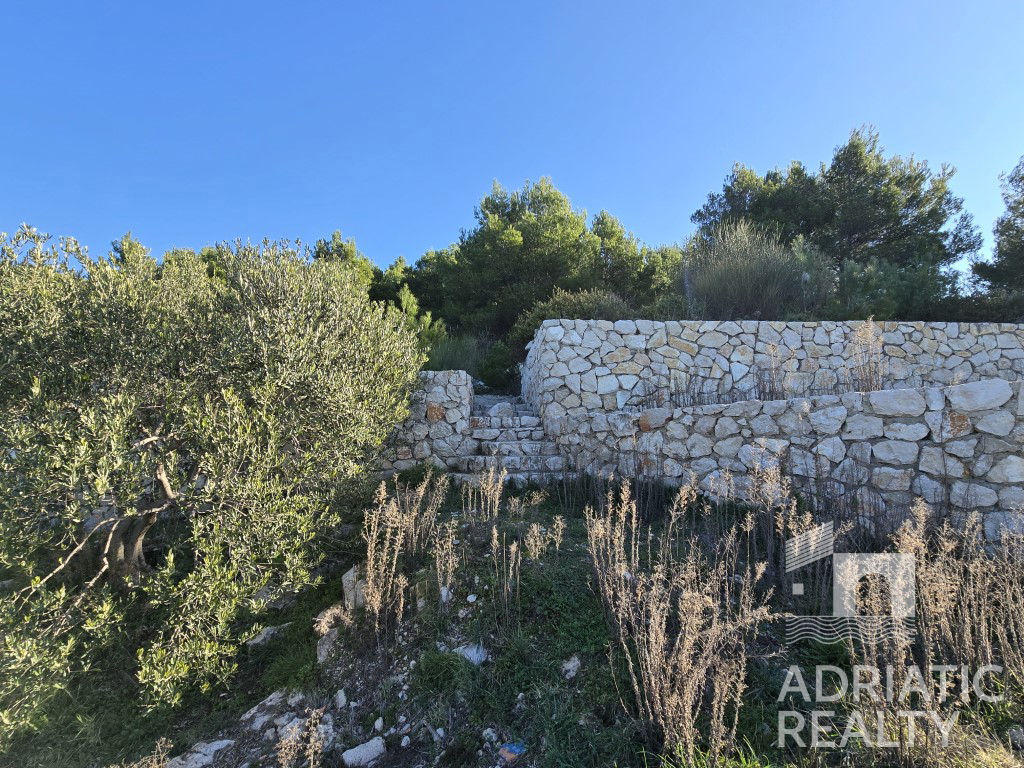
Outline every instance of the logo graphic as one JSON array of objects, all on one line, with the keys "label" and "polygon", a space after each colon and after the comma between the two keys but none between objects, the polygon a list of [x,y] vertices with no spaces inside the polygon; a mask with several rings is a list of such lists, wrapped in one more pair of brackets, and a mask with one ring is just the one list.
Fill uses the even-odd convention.
[{"label": "logo graphic", "polygon": [[[832,557],[832,616],[795,616],[786,619],[786,635],[790,643],[807,638],[830,644],[854,637],[867,642],[898,638],[908,640],[915,630],[916,589],[914,556],[909,554],[881,554],[835,553],[834,523],[828,522],[787,540],[785,546],[786,573],[791,573],[824,559]],[[866,615],[860,610],[859,598],[865,578],[882,579],[887,588],[888,608],[882,615]],[[793,595],[804,595],[804,583],[793,582]]]}]

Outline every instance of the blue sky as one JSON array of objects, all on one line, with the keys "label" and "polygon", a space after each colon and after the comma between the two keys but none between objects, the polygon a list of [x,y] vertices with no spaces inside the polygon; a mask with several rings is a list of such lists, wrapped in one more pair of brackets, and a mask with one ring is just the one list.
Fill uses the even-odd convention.
[{"label": "blue sky", "polygon": [[77,236],[96,256],[127,229],[156,252],[232,239],[301,238],[309,242],[339,229],[380,265],[454,242],[495,179],[510,187],[546,175],[582,209],[610,211],[649,244],[682,241],[693,230],[689,218],[738,160],[761,171],[798,159],[816,168],[860,124],[876,125],[887,151],[957,166],[954,186],[991,244],[991,225],[1002,210],[997,179],[1024,155],[1024,98],[1019,59],[1024,30],[1024,3],[1007,2],[713,2],[319,3],[295,2],[55,3],[6,3],[1,76],[6,109],[0,124],[0,230],[13,231],[23,220],[47,232]]}]

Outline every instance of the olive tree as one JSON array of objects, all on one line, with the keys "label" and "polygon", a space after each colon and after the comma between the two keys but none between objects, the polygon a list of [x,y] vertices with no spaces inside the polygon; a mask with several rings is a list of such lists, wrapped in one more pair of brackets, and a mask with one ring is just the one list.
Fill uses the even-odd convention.
[{"label": "olive tree", "polygon": [[170,252],[160,264],[127,235],[106,258],[90,259],[69,239],[56,244],[25,227],[13,236],[0,235],[0,578],[8,588],[0,609],[0,734],[30,727],[48,702],[113,643],[133,648],[131,670],[151,704],[174,704],[191,684],[209,688],[231,675],[238,643],[256,631],[260,609],[283,592],[312,582],[323,535],[336,524],[339,498],[364,474],[377,448],[405,413],[408,393],[422,362],[416,338],[399,312],[367,298],[366,286],[343,261],[314,259],[285,243],[219,245],[214,253]]}]

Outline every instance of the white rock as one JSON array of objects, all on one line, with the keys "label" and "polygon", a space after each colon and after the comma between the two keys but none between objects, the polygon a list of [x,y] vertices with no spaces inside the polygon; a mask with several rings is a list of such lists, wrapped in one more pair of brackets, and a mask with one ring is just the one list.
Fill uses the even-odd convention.
[{"label": "white rock", "polygon": [[365,743],[347,750],[342,755],[343,764],[348,768],[359,768],[371,765],[381,758],[386,752],[386,746],[383,738],[378,736]]},{"label": "white rock", "polygon": [[482,644],[466,644],[456,648],[453,652],[466,659],[471,663],[476,666],[480,665],[488,660],[489,654]]},{"label": "white rock", "polygon": [[1024,482],[1024,458],[1016,455],[1011,455],[998,462],[987,474],[986,479],[992,482],[999,483],[1017,483]]},{"label": "white rock", "polygon": [[1001,406],[1009,400],[1012,394],[1011,386],[1007,381],[1000,379],[990,379],[981,381],[949,387],[946,391],[947,398],[955,409],[967,412],[993,409]]},{"label": "white rock", "polygon": [[335,705],[338,710],[343,710],[347,705],[347,697],[344,689],[341,689],[336,692],[334,700],[335,700]]},{"label": "white rock", "polygon": [[475,603],[477,599],[477,595],[475,594],[471,594],[467,596],[467,602],[470,603]]},{"label": "white rock", "polygon": [[846,419],[845,429],[843,433],[843,438],[854,440],[863,440],[883,436],[884,430],[882,419],[874,416],[869,416],[862,414],[855,414]]},{"label": "white rock", "polygon": [[918,416],[924,413],[927,406],[924,396],[915,390],[907,389],[900,390],[887,390],[870,392],[868,396],[872,408],[876,414],[888,416]]},{"label": "white rock", "polygon": [[197,743],[188,753],[173,759],[167,763],[167,768],[202,768],[213,765],[214,757],[217,752],[234,744],[234,740],[221,740],[207,743],[203,742]]},{"label": "white rock", "polygon": [[998,496],[996,492],[989,488],[972,483],[962,481],[958,481],[953,484],[950,494],[950,499],[953,504],[959,507],[966,508],[985,507],[995,505],[998,501]]},{"label": "white rock", "polygon": [[836,434],[842,426],[847,416],[847,409],[842,406],[835,406],[811,412],[809,415],[810,422],[814,430],[820,434],[827,435]]},{"label": "white rock", "polygon": [[581,661],[577,655],[574,655],[562,664],[561,669],[562,676],[567,680],[573,680],[578,673],[581,665]]},{"label": "white rock", "polygon": [[327,632],[317,643],[317,660],[319,664],[325,663],[330,656],[339,635],[338,627],[334,627]]},{"label": "white rock", "polygon": [[976,430],[1002,437],[1007,435],[1013,430],[1016,420],[1013,414],[1005,410],[1001,410],[988,413],[976,420],[975,425]]},{"label": "white rock", "polygon": [[890,467],[878,467],[873,470],[871,475],[873,484],[878,488],[882,490],[893,491],[906,491],[910,489],[913,477],[913,471],[908,469],[898,469]]},{"label": "white rock", "polygon": [[916,442],[925,438],[929,432],[927,425],[920,423],[911,423],[893,422],[885,425],[884,430],[884,436],[890,439]]},{"label": "white rock", "polygon": [[918,454],[918,447],[916,443],[892,440],[885,440],[877,443],[873,446],[873,455],[879,461],[889,464],[911,464],[916,461]]},{"label": "white rock", "polygon": [[400,746],[403,748],[407,748],[411,742],[410,736],[406,735],[402,738]]},{"label": "white rock", "polygon": [[383,730],[384,724],[383,718],[379,717],[374,721],[374,731],[380,732]]}]

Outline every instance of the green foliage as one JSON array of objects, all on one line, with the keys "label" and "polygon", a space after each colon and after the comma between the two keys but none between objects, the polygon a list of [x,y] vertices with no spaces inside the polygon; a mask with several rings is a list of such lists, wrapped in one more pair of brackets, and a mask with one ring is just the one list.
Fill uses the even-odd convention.
[{"label": "green foliage", "polygon": [[586,212],[574,210],[567,198],[546,179],[510,193],[497,184],[476,210],[476,227],[463,233],[458,243],[444,250],[427,252],[417,264],[409,283],[421,301],[461,331],[481,332],[499,339],[509,331],[523,312],[548,299],[554,291],[613,290],[637,305],[648,303],[669,292],[682,255],[676,247],[651,248],[644,246],[610,214],[602,210],[588,228]]},{"label": "green foliage", "polygon": [[368,299],[364,283],[342,259],[308,259],[284,243],[224,246],[202,255],[177,250],[160,265],[136,242],[125,236],[106,259],[88,260],[70,240],[53,247],[27,227],[0,244],[0,445],[0,566],[21,590],[0,612],[0,711],[5,739],[36,725],[46,706],[112,642],[128,643],[136,652],[123,671],[136,676],[152,704],[175,704],[191,685],[207,689],[233,674],[237,644],[249,630],[241,621],[286,589],[310,583],[321,556],[319,537],[335,523],[334,501],[360,479],[368,458],[402,416],[422,357],[401,313]]},{"label": "green foliage", "polygon": [[520,350],[531,340],[541,324],[547,319],[589,319],[612,320],[627,319],[636,316],[636,310],[626,301],[618,295],[606,290],[594,289],[571,292],[556,288],[550,297],[533,305],[530,309],[521,313],[506,339],[512,348]]},{"label": "green foliage", "polygon": [[424,367],[427,370],[441,371],[446,370],[466,370],[475,380],[480,378],[481,363],[491,344],[486,337],[472,332],[447,335],[433,344],[428,351],[428,360]]},{"label": "green foliage", "polygon": [[513,390],[518,378],[518,357],[512,349],[503,341],[499,340],[493,343],[481,360],[479,374],[482,381],[489,387],[500,390]]},{"label": "green foliage", "polygon": [[710,234],[697,238],[682,276],[687,302],[696,316],[717,320],[740,319],[779,320],[812,316],[828,296],[833,280],[831,268],[819,251],[799,237],[790,245],[785,245],[774,232],[740,219],[723,224]]},{"label": "green foliage", "polygon": [[[897,293],[916,299],[913,305],[894,304],[889,316],[911,319],[922,319],[914,313],[949,294],[950,279],[940,273],[956,261],[976,253],[982,240],[960,198],[953,195],[949,186],[956,169],[945,165],[934,173],[925,162],[893,155],[886,159],[876,131],[864,129],[853,132],[848,142],[835,150],[831,163],[814,174],[795,162],[786,171],[774,170],[762,176],[738,164],[726,180],[722,192],[710,195],[706,204],[691,217],[706,238],[722,224],[742,218],[775,231],[785,245],[802,236],[829,257],[840,271],[847,292],[864,285],[871,292],[862,300],[866,305],[884,307]],[[902,288],[881,298],[870,285],[874,277],[867,273],[880,271],[899,277],[901,283],[913,291],[930,290],[926,295],[908,294]],[[858,296],[844,304],[858,303]]]},{"label": "green foliage", "polygon": [[972,265],[975,274],[993,288],[1006,293],[1024,293],[1024,157],[1022,157],[1014,169],[1007,175],[1001,177],[1003,199],[1007,210],[996,222],[994,228],[995,244],[992,262],[978,262]]}]

